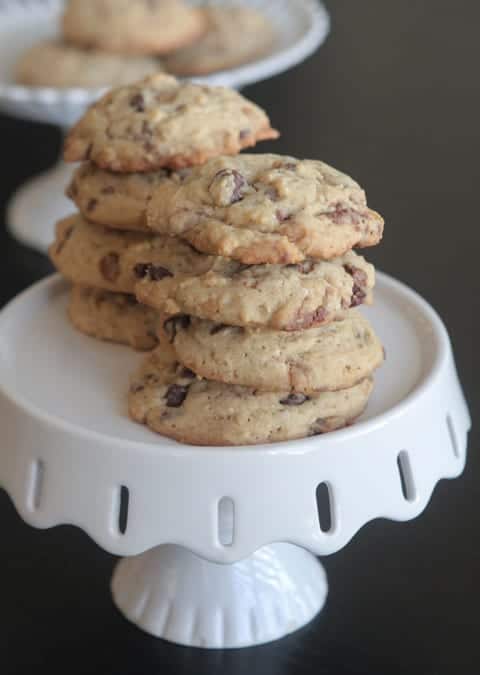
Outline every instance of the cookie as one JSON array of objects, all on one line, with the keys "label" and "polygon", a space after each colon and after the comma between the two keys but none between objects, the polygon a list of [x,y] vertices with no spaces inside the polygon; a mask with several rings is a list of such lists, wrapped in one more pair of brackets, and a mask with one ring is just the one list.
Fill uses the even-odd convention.
[{"label": "cookie", "polygon": [[63,88],[96,88],[126,85],[164,69],[157,59],[146,57],[126,57],[119,54],[109,54],[96,50],[80,49],[58,41],[48,41],[37,44],[24,53],[17,64],[15,77],[17,82],[29,86]]},{"label": "cookie", "polygon": [[88,223],[78,214],[60,221],[57,225],[56,239],[49,251],[50,257],[57,270],[71,282],[121,293],[133,294],[138,280],[148,272],[150,278],[158,279],[175,274],[200,274],[211,266],[213,260],[195,251],[187,244],[176,238],[110,229]]},{"label": "cookie", "polygon": [[168,72],[183,76],[203,75],[235,67],[253,60],[269,52],[274,42],[275,36],[271,22],[261,13],[254,8],[237,6],[233,7],[211,6],[204,9],[208,24],[208,30],[202,38],[190,46],[177,51],[168,57],[166,64]]},{"label": "cookie", "polygon": [[302,331],[289,332],[266,329],[248,329],[228,326],[194,318],[171,319],[164,327],[171,335],[172,342],[178,361],[201,377],[226,383],[245,386],[264,391],[289,391],[307,394],[350,388],[371,375],[384,359],[382,346],[369,323],[358,311],[352,310],[327,325]]},{"label": "cookie", "polygon": [[157,324],[158,316],[155,311],[138,303],[133,295],[122,294],[80,285],[74,285],[71,290],[68,311],[68,315],[73,325],[81,332],[101,340],[129,345],[137,350],[144,351],[153,349],[158,344],[157,331]]},{"label": "cookie", "polygon": [[99,168],[91,162],[85,162],[77,169],[67,190],[67,195],[76,205],[84,217],[92,222],[117,229],[136,230],[151,232],[146,223],[146,208],[153,191],[164,181],[174,180],[177,175],[167,170],[161,170],[149,173],[117,174]]},{"label": "cookie", "polygon": [[141,371],[132,381],[129,396],[129,411],[133,420],[147,425],[155,432],[188,444],[218,446],[245,445],[297,439],[324,433],[350,424],[362,413],[366,406],[373,384],[369,378],[351,388],[335,392],[324,392],[311,396],[286,391],[273,393],[259,391],[251,388],[198,379],[194,374],[177,362],[174,355],[162,345],[161,349],[154,351],[143,364]]},{"label": "cookie", "polygon": [[236,154],[243,148],[255,145],[257,141],[278,137],[278,133],[272,128],[265,112],[233,90],[190,83],[181,83],[171,76],[159,74],[131,86],[114,89],[92,105],[67,136],[64,153],[65,161],[72,162],[89,159],[102,168],[118,172],[145,172],[167,167],[175,169],[203,163],[209,158],[223,154]]},{"label": "cookie", "polygon": [[63,35],[67,42],[86,48],[97,48],[103,51],[117,52],[123,54],[164,54],[189,44],[203,35],[208,26],[205,16],[200,10],[190,7],[181,0],[69,0],[62,19]]},{"label": "cookie", "polygon": [[222,258],[212,258],[208,271],[198,275],[178,276],[155,280],[147,272],[136,286],[136,294],[139,301],[161,311],[168,316],[186,314],[228,325],[251,327],[267,327],[279,330],[293,331],[321,325],[332,321],[341,311],[370,301],[375,279],[374,267],[352,251],[342,257],[331,261],[305,261],[296,265],[262,265],[248,266]]},{"label": "cookie", "polygon": [[269,263],[280,264],[299,262],[307,258],[328,259],[340,256],[353,247],[365,247],[377,244],[381,239],[383,231],[383,219],[367,207],[365,193],[352,179],[320,161],[302,160],[274,155],[244,155],[236,157],[218,157],[191,171],[180,186],[162,185],[155,191],[147,212],[148,223],[153,230],[186,238],[197,250],[235,259],[247,264]]}]

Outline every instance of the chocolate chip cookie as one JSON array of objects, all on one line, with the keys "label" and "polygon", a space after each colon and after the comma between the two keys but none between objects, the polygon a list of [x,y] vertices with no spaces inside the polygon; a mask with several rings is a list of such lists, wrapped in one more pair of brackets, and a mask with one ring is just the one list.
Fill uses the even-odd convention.
[{"label": "chocolate chip cookie", "polygon": [[182,0],[68,0],[62,23],[63,35],[67,41],[80,46],[125,54],[164,54],[188,44],[199,38],[207,30],[207,21],[204,14],[201,10],[191,7]]},{"label": "chocolate chip cookie", "polygon": [[190,83],[181,83],[171,76],[159,74],[133,85],[112,90],[90,108],[67,136],[64,153],[65,161],[72,162],[89,159],[102,168],[120,172],[145,172],[167,167],[176,169],[203,163],[209,158],[223,154],[236,154],[243,148],[255,145],[260,140],[277,138],[278,134],[270,125],[270,121],[264,111],[233,90]]},{"label": "chocolate chip cookie", "polygon": [[186,314],[228,325],[251,327],[267,327],[279,330],[293,331],[321,325],[332,321],[341,311],[370,301],[375,279],[374,267],[354,252],[349,252],[343,257],[329,261],[307,261],[294,265],[246,265],[223,258],[212,258],[208,271],[198,274],[181,275],[155,280],[147,272],[135,287],[138,300],[169,315]]},{"label": "chocolate chip cookie", "polygon": [[358,311],[352,310],[327,325],[302,331],[288,332],[269,329],[251,329],[222,325],[191,317],[174,318],[166,322],[165,329],[169,334],[178,360],[201,377],[230,384],[241,385],[264,391],[289,391],[306,394],[350,388],[371,375],[383,362],[383,348],[371,325]]},{"label": "chocolate chip cookie", "polygon": [[383,219],[367,207],[365,193],[352,179],[320,161],[302,160],[274,155],[245,155],[235,157],[218,157],[191,171],[180,186],[162,185],[155,191],[147,212],[148,223],[153,230],[182,237],[203,252],[233,258],[247,264],[269,263],[276,264],[295,263],[307,258],[328,259],[340,256],[352,248],[372,246],[380,241],[383,231]]},{"label": "chocolate chip cookie", "polygon": [[16,67],[16,81],[21,84],[38,87],[69,88],[79,87],[84,88],[97,88],[130,84],[140,79],[163,70],[163,66],[157,59],[144,56],[128,57],[117,54],[110,54],[93,49],[89,50],[78,48],[59,41],[47,41],[34,46],[22,55]]},{"label": "chocolate chip cookie", "polygon": [[80,285],[74,285],[71,290],[68,314],[73,325],[81,332],[98,339],[128,345],[139,351],[145,351],[153,349],[158,344],[157,331],[157,324],[158,314],[153,310],[138,303],[133,295],[122,294]]},{"label": "chocolate chip cookie", "polygon": [[57,226],[56,239],[49,251],[51,260],[60,273],[71,282],[121,293],[133,294],[137,281],[147,275],[151,279],[158,280],[177,274],[200,274],[211,267],[212,259],[195,251],[187,244],[176,238],[110,229],[88,223],[79,214],[59,221]]},{"label": "chocolate chip cookie", "polygon": [[162,346],[160,350],[154,351],[143,364],[141,371],[132,381],[129,397],[129,409],[131,417],[136,421],[147,425],[155,432],[188,444],[220,446],[259,444],[290,440],[317,435],[343,427],[354,421],[365,410],[372,388],[371,379],[366,379],[352,388],[334,392],[324,392],[310,396],[289,391],[272,393],[262,392],[251,388],[198,379],[192,372],[177,362],[174,355]]},{"label": "chocolate chip cookie", "polygon": [[255,59],[269,52],[274,42],[275,36],[271,22],[260,12],[252,7],[229,6],[211,6],[204,9],[208,25],[207,33],[192,45],[177,51],[168,57],[166,63],[167,71],[181,76],[189,75],[203,75],[235,67]]},{"label": "chocolate chip cookie", "polygon": [[85,162],[77,169],[67,190],[67,195],[76,205],[85,218],[92,222],[117,229],[136,230],[151,232],[146,223],[146,208],[153,191],[163,182],[178,179],[178,174],[162,169],[156,172],[144,173],[120,174],[101,169],[91,162]]}]

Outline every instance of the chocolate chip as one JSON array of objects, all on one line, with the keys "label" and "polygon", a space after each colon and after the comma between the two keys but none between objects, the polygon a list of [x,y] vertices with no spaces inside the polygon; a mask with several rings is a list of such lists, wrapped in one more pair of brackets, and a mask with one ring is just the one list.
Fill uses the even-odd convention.
[{"label": "chocolate chip", "polygon": [[360,221],[360,216],[358,212],[340,203],[336,203],[334,207],[335,210],[329,214],[333,222],[338,225],[358,224]]},{"label": "chocolate chip", "polygon": [[105,256],[101,259],[99,265],[100,271],[104,279],[110,282],[115,282],[120,274],[119,257],[117,253],[111,252]]},{"label": "chocolate chip", "polygon": [[280,209],[279,208],[276,212],[276,217],[279,222],[284,222],[290,219],[291,218],[291,214],[289,214],[286,210]]},{"label": "chocolate chip", "polygon": [[177,335],[178,329],[186,330],[190,326],[191,320],[188,315],[178,315],[171,318],[164,322],[164,330],[168,337],[171,343],[173,343]]},{"label": "chocolate chip", "polygon": [[367,294],[365,289],[368,279],[366,274],[363,270],[347,264],[343,266],[347,273],[351,275],[354,281],[352,292],[352,295],[350,307],[355,307],[363,303]]},{"label": "chocolate chip", "polygon": [[185,367],[184,367],[181,372],[180,375],[182,377],[192,379],[196,378],[196,374],[191,370]]},{"label": "chocolate chip", "polygon": [[214,326],[213,326],[210,331],[210,335],[214,335],[228,328],[228,326],[224,324],[218,324]]},{"label": "chocolate chip", "polygon": [[110,195],[115,193],[115,189],[113,186],[109,185],[108,185],[103,188],[102,187],[101,193],[105,195]]},{"label": "chocolate chip", "polygon": [[304,404],[305,402],[309,400],[309,397],[303,394],[299,393],[291,393],[287,398],[280,400],[280,404],[290,406],[296,406]]},{"label": "chocolate chip", "polygon": [[95,209],[98,204],[98,200],[93,198],[89,200],[86,207],[87,212],[91,212]]},{"label": "chocolate chip", "polygon": [[324,433],[328,432],[328,426],[325,420],[321,418],[318,418],[312,425],[310,428],[310,433],[312,436],[316,435],[320,435]]},{"label": "chocolate chip", "polygon": [[[245,178],[241,173],[234,169],[224,169],[216,173],[215,175],[209,189],[214,189],[215,195],[218,203],[223,206],[234,204],[243,198],[245,189],[247,186],[247,182]],[[222,189],[225,184],[228,194],[225,196]]]},{"label": "chocolate chip", "polygon": [[188,392],[188,386],[184,386],[173,384],[168,389],[165,398],[167,401],[167,407],[180,407],[183,403],[187,396]]},{"label": "chocolate chip", "polygon": [[148,277],[152,281],[159,281],[167,277],[173,277],[173,274],[169,270],[164,267],[150,263],[137,263],[134,268],[134,272],[136,277],[140,279]]},{"label": "chocolate chip", "polygon": [[270,186],[265,189],[265,193],[268,198],[273,201],[278,201],[279,197],[279,194],[277,189],[273,186]]},{"label": "chocolate chip", "polygon": [[144,96],[140,93],[136,93],[130,100],[130,106],[137,112],[141,113],[145,112],[145,101]]},{"label": "chocolate chip", "polygon": [[243,129],[239,132],[239,138],[240,140],[244,140],[250,136],[252,132],[251,133],[251,129],[247,128]]},{"label": "chocolate chip", "polygon": [[283,169],[288,170],[296,170],[298,165],[292,162],[288,162],[282,165],[282,167]]},{"label": "chocolate chip", "polygon": [[175,107],[175,111],[176,113],[183,112],[188,109],[186,104],[180,104]]},{"label": "chocolate chip", "polygon": [[327,316],[326,308],[320,307],[313,312],[308,313],[298,312],[296,316],[291,322],[287,324],[285,330],[290,331],[296,331],[312,327],[323,324]]}]

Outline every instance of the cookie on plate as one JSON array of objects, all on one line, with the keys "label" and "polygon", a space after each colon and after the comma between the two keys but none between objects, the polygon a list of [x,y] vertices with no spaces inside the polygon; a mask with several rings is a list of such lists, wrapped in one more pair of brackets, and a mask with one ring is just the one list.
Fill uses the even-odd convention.
[{"label": "cookie on plate", "polygon": [[151,232],[147,225],[146,218],[146,208],[153,191],[163,182],[178,179],[178,174],[162,169],[156,172],[144,173],[120,174],[101,169],[91,162],[84,162],[77,169],[67,190],[67,195],[76,205],[84,217],[92,222],[117,229],[136,230]]},{"label": "cookie on plate", "polygon": [[114,89],[92,105],[67,136],[64,153],[65,160],[71,162],[89,159],[102,168],[118,172],[147,172],[166,167],[175,169],[203,163],[208,159],[223,154],[236,154],[243,148],[255,145],[260,140],[278,138],[278,132],[271,128],[269,119],[264,111],[233,90],[190,83],[181,83],[171,76],[159,74],[133,85]]},{"label": "cookie on plate", "polygon": [[85,285],[121,293],[133,294],[138,280],[148,272],[149,278],[159,279],[177,274],[200,274],[211,267],[212,259],[195,251],[187,244],[176,238],[133,232],[120,231],[88,223],[79,215],[75,215],[58,222],[56,232],[56,238],[49,251],[50,257],[57,270],[72,283]]},{"label": "cookie on plate", "polygon": [[267,53],[271,48],[274,42],[275,36],[271,22],[260,12],[253,7],[227,6],[211,6],[204,9],[208,24],[208,29],[206,33],[200,40],[189,46],[177,51],[168,57],[166,64],[167,70],[177,75],[203,75],[235,67],[253,60]]},{"label": "cookie on plate", "polygon": [[222,446],[258,444],[297,439],[319,434],[343,427],[353,422],[365,410],[372,388],[371,379],[366,379],[352,388],[334,392],[324,392],[311,396],[286,391],[272,393],[259,391],[251,388],[198,379],[191,371],[179,364],[174,355],[162,345],[161,349],[154,351],[146,360],[139,373],[132,381],[129,396],[129,409],[131,417],[136,421],[145,424],[155,432],[188,444]]},{"label": "cookie on plate", "polygon": [[218,324],[192,317],[173,318],[166,322],[164,329],[170,336],[177,358],[182,364],[204,378],[266,391],[289,391],[307,394],[351,388],[369,376],[382,364],[384,358],[382,346],[371,325],[358,311],[350,310],[327,325],[302,331],[288,332],[269,329],[249,329]]},{"label": "cookie on plate", "polygon": [[37,87],[70,88],[98,88],[130,84],[164,69],[161,63],[154,58],[146,57],[128,57],[117,54],[109,54],[94,49],[90,50],[82,49],[57,41],[47,41],[35,45],[23,54],[16,66],[16,81],[21,84]]},{"label": "cookie on plate", "polygon": [[331,322],[341,311],[370,301],[375,279],[374,267],[354,252],[349,252],[343,257],[329,261],[305,261],[296,265],[256,265],[250,266],[222,258],[212,258],[208,271],[197,275],[166,277],[160,280],[153,279],[147,269],[143,278],[137,283],[135,292],[139,301],[157,309],[168,316],[186,314],[223,324],[250,327],[265,327],[288,331],[305,329]]},{"label": "cookie on plate", "polygon": [[189,44],[202,36],[208,25],[205,15],[201,10],[191,7],[182,0],[69,0],[62,19],[63,34],[66,41],[79,46],[126,54],[164,54]]},{"label": "cookie on plate", "polygon": [[275,155],[244,155],[234,157],[218,157],[191,171],[180,186],[162,185],[155,191],[147,212],[148,223],[153,230],[186,238],[196,249],[208,253],[233,258],[247,264],[267,263],[278,264],[299,262],[307,258],[330,259],[342,255],[351,248],[372,246],[380,241],[383,231],[383,219],[367,207],[365,193],[358,184],[346,175],[319,161],[297,159]]},{"label": "cookie on plate", "polygon": [[153,310],[138,303],[133,295],[122,294],[80,285],[75,285],[71,288],[68,315],[73,325],[81,332],[98,339],[128,345],[139,351],[145,351],[153,349],[158,344],[157,329],[158,314]]}]

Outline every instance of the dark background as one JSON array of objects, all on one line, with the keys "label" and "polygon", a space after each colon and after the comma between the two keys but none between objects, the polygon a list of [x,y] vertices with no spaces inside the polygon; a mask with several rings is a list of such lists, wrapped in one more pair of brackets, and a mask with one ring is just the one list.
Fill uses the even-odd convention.
[{"label": "dark background", "polygon": [[[114,561],[80,531],[64,527],[41,533],[23,525],[5,494],[0,492],[0,675],[112,674],[247,675],[353,674],[471,675],[480,673],[480,571],[477,430],[471,434],[469,463],[463,478],[439,485],[426,512],[414,522],[401,524],[379,521],[366,526],[344,550],[325,560],[332,592],[325,610],[312,625],[282,642],[251,650],[217,653],[177,648],[144,635],[126,623],[115,611],[109,597],[109,581]],[[459,370],[473,413],[479,408],[478,361],[480,269],[478,251],[480,236],[478,193],[480,142],[479,44],[480,4],[475,0],[330,0],[334,29],[326,45],[309,61],[289,73],[247,89],[246,94],[268,109],[275,125],[284,132],[274,151],[324,159],[357,178],[367,188],[370,204],[386,217],[386,235],[382,246],[368,253],[369,259],[421,292],[443,315],[453,339]],[[1,178],[0,191],[0,221],[7,196],[25,179],[52,164],[58,153],[60,138],[55,129],[0,117]],[[0,236],[0,300],[1,304],[50,270],[43,258],[13,243],[2,229]]]}]

